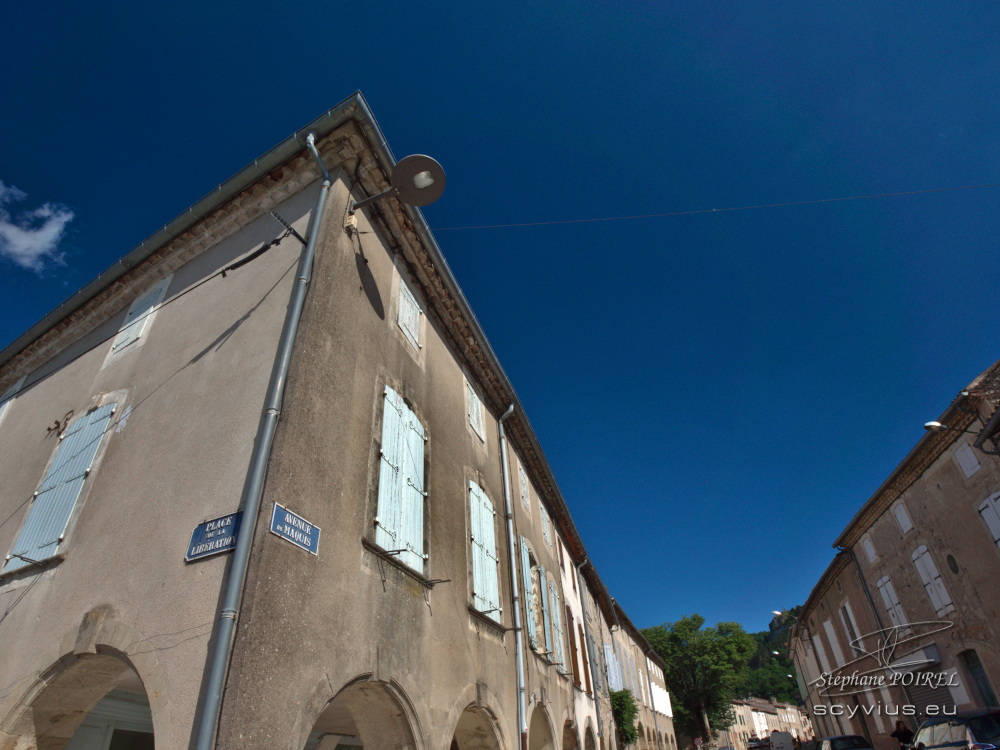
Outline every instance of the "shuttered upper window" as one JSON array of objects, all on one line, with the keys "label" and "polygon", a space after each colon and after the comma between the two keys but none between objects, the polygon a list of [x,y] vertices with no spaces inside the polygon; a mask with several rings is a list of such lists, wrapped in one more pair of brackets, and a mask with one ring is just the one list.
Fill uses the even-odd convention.
[{"label": "shuttered upper window", "polygon": [[483,412],[483,406],[472,385],[467,380],[467,410],[469,422],[473,430],[480,439],[485,440],[485,436]]},{"label": "shuttered upper window", "polygon": [[6,559],[3,573],[13,571],[53,557],[58,553],[74,508],[89,475],[116,406],[110,402],[74,420],[60,436],[60,441],[45,476],[35,493],[23,525]]},{"label": "shuttered upper window", "polygon": [[382,439],[381,445],[375,542],[384,549],[394,553],[400,561],[412,569],[423,572],[427,557],[424,553],[424,455],[425,435],[423,426],[399,394],[387,385],[384,396]]},{"label": "shuttered upper window", "polygon": [[[906,628],[907,620],[893,586],[887,575],[877,581],[877,585],[891,620],[894,626],[905,626],[899,631],[903,633],[909,632],[909,628]],[[828,668],[823,671],[829,671]]]},{"label": "shuttered upper window", "polygon": [[871,538],[866,536],[862,540],[862,545],[869,563],[874,563],[877,558],[876,550],[872,541]]},{"label": "shuttered upper window", "polygon": [[552,662],[566,672],[564,645],[564,631],[561,616],[562,608],[557,586],[553,580],[549,580],[547,585],[549,591],[548,600],[552,624]]},{"label": "shuttered upper window", "polygon": [[530,510],[530,495],[527,477],[523,466],[519,463],[518,467],[519,471],[519,480],[521,499],[522,504],[525,508]]},{"label": "shuttered upper window", "polygon": [[500,623],[502,612],[499,593],[498,578],[499,561],[497,552],[495,512],[493,504],[479,485],[470,480],[469,487],[470,530],[473,583],[473,605],[475,609]]},{"label": "shuttered upper window", "polygon": [[979,508],[979,512],[992,536],[996,544],[1000,547],[1000,493],[995,493],[983,501]]},{"label": "shuttered upper window", "polygon": [[543,537],[548,546],[552,546],[552,533],[550,527],[551,521],[545,506],[539,501],[539,511]]},{"label": "shuttered upper window", "polygon": [[967,443],[963,443],[956,449],[954,454],[956,461],[962,470],[965,477],[968,478],[972,476],[980,470],[981,466],[971,446]]},{"label": "shuttered upper window", "polygon": [[139,340],[147,329],[152,319],[154,313],[162,301],[170,281],[169,277],[159,282],[136,299],[129,308],[124,321],[112,346],[112,352],[117,353],[122,351]]},{"label": "shuttered upper window", "polygon": [[913,561],[926,591],[938,616],[940,617],[956,609],[926,545],[920,545],[914,552],[912,556]]},{"label": "shuttered upper window", "polygon": [[902,533],[906,533],[913,528],[913,524],[904,505],[901,502],[892,507],[893,514]]},{"label": "shuttered upper window", "polygon": [[397,322],[408,341],[417,349],[421,348],[420,337],[420,319],[422,312],[414,297],[405,284],[401,280],[399,291]]}]

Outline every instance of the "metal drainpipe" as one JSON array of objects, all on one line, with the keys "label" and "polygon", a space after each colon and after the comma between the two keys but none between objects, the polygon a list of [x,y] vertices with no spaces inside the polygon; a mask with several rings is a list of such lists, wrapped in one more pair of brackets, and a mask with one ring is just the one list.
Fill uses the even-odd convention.
[{"label": "metal drainpipe", "polygon": [[301,254],[296,280],[281,334],[258,430],[259,437],[248,471],[249,480],[245,494],[243,527],[238,537],[227,581],[222,611],[219,619],[214,648],[210,656],[204,703],[194,746],[195,750],[212,750],[217,728],[224,681],[231,654],[233,635],[249,561],[249,555],[263,492],[268,461],[277,425],[293,349],[310,279],[313,260],[332,179],[315,146],[315,133],[308,133],[306,144],[322,174],[320,193],[308,228],[308,241]]},{"label": "metal drainpipe", "polygon": [[526,716],[523,635],[521,620],[520,598],[516,563],[517,549],[514,531],[506,437],[504,423],[515,410],[512,403],[506,413],[498,420],[500,449],[502,465],[502,474],[509,553],[509,563],[514,616],[515,649],[517,669],[518,713],[518,721],[521,749],[527,750],[528,730]]},{"label": "metal drainpipe", "polygon": [[649,674],[649,655],[653,650],[651,646],[645,653],[646,660],[647,692],[649,696],[651,712],[653,716],[654,730],[656,737],[656,746],[657,748],[661,747],[659,740],[658,721],[657,723],[655,704],[652,691],[652,683]]},{"label": "metal drainpipe", "polygon": [[[588,620],[588,614],[587,599],[583,595],[583,580],[581,574],[581,568],[589,562],[589,556],[585,556],[583,560],[575,566],[578,591],[580,595],[581,605],[584,615],[583,622],[585,634],[594,643],[596,649],[596,642],[592,635]],[[594,687],[594,694],[595,712],[597,717],[598,731],[598,738],[603,739],[604,735],[603,730],[603,725],[596,687]],[[595,668],[600,665],[600,655],[594,653],[593,664]],[[592,685],[596,685],[596,680],[597,674],[592,674]],[[589,654],[589,642],[585,646]]]}]

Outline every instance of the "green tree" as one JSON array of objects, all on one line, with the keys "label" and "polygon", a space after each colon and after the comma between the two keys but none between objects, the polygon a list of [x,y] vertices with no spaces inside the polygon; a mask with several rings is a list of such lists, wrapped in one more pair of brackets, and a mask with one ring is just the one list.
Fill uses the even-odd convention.
[{"label": "green tree", "polygon": [[710,741],[714,739],[715,731],[727,728],[733,724],[731,703],[741,685],[745,683],[749,663],[757,648],[755,641],[736,623],[719,623],[713,627],[704,627],[705,619],[695,614],[672,622],[641,631],[666,665],[665,680],[674,698],[675,721],[683,732]]},{"label": "green tree", "polygon": [[611,691],[610,696],[612,713],[614,718],[619,747],[624,748],[636,742],[638,738],[638,731],[635,725],[638,709],[632,693],[627,689],[617,691]]},{"label": "green tree", "polygon": [[738,696],[743,697],[753,696],[768,699],[773,698],[783,702],[798,703],[799,697],[796,682],[794,678],[795,670],[789,654],[789,631],[802,607],[794,607],[774,619],[769,630],[751,634],[757,645],[756,652],[750,660],[748,672],[745,679],[738,688]]}]

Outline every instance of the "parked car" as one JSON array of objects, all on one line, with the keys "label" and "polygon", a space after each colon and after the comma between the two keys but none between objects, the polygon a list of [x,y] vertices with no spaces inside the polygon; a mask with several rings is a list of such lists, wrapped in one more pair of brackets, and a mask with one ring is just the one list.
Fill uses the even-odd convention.
[{"label": "parked car", "polygon": [[853,735],[843,735],[839,736],[826,737],[815,740],[815,750],[872,750],[872,745],[868,740],[861,736]]},{"label": "parked car", "polygon": [[921,724],[910,747],[916,750],[929,750],[933,748],[947,747],[959,750],[991,750],[1000,744],[1000,709],[981,709],[959,712],[953,716],[941,716],[928,719]]}]

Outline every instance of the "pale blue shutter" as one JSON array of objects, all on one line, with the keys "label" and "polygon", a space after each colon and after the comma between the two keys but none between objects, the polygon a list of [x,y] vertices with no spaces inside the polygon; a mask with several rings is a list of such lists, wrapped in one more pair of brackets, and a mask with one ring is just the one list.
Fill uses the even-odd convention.
[{"label": "pale blue shutter", "polygon": [[995,502],[1000,496],[994,495],[985,500],[979,507],[979,511],[991,534],[997,545],[1000,546],[1000,513],[998,513]]},{"label": "pale blue shutter", "polygon": [[112,403],[103,406],[75,420],[61,437],[60,442],[48,471],[36,493],[25,522],[4,567],[4,572],[15,570],[51,557],[57,553],[71,515],[107,428],[116,405]]},{"label": "pale blue shutter", "polygon": [[471,543],[470,547],[472,563],[473,583],[473,607],[481,612],[485,612],[489,607],[485,594],[486,588],[485,580],[487,563],[484,548],[484,528],[483,517],[485,508],[481,497],[481,491],[477,484],[470,480],[469,487],[469,495]]},{"label": "pale blue shutter", "polygon": [[603,691],[603,683],[600,672],[598,668],[596,657],[596,649],[595,642],[592,636],[588,634],[586,637],[587,645],[588,657],[595,690],[595,694]]},{"label": "pale blue shutter", "polygon": [[524,586],[525,619],[531,647],[536,648],[538,644],[536,635],[537,629],[535,618],[535,609],[529,548],[523,535],[520,539],[523,588]]},{"label": "pale blue shutter", "polygon": [[543,623],[545,643],[546,658],[551,659],[552,649],[551,632],[551,616],[547,591],[547,581],[544,566],[539,566],[539,572],[540,590],[543,613]]},{"label": "pale blue shutter", "polygon": [[618,661],[612,644],[604,644],[605,661],[607,666],[608,681],[610,690],[615,691],[623,690],[624,684],[620,665]]},{"label": "pale blue shutter", "polygon": [[561,609],[560,598],[554,581],[549,581],[549,601],[551,605],[551,615],[553,630],[554,652],[554,662],[565,670],[564,637],[561,616]]},{"label": "pale blue shutter", "polygon": [[405,405],[402,398],[392,389],[387,386],[385,390],[380,458],[380,465],[375,542],[385,550],[394,551],[403,548],[400,536],[402,497],[403,415]]},{"label": "pale blue shutter", "polygon": [[416,415],[403,403],[404,415],[402,471],[403,481],[401,491],[402,502],[400,546],[407,550],[399,555],[402,562],[415,570],[423,572],[425,556],[424,551],[424,528],[423,515],[425,499],[424,484],[424,430]]},{"label": "pale blue shutter", "polygon": [[488,614],[499,623],[502,612],[499,591],[499,560],[496,542],[496,527],[495,512],[492,502],[481,489],[477,487],[482,505],[481,518],[481,536],[484,567],[483,583],[484,587],[482,595],[485,601],[485,607],[482,611]]},{"label": "pale blue shutter", "polygon": [[128,310],[121,329],[113,344],[113,352],[122,349],[140,338],[147,323],[149,317],[162,297],[162,293],[165,289],[165,282],[160,282],[135,300]]}]

